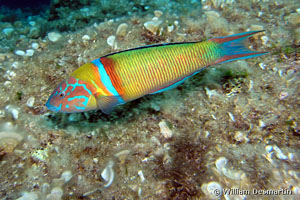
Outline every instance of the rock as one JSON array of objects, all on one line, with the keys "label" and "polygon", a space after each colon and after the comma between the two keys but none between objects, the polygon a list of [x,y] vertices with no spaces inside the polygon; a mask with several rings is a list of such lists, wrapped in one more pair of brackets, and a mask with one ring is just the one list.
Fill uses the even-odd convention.
[{"label": "rock", "polygon": [[116,34],[117,36],[122,37],[126,36],[127,32],[128,25],[129,24],[123,23],[119,25],[117,29]]},{"label": "rock", "polygon": [[28,37],[32,38],[36,38],[40,37],[40,31],[41,33],[40,28],[36,27],[31,27],[29,31]]},{"label": "rock", "polygon": [[165,121],[161,121],[159,124],[161,134],[167,139],[172,138],[173,134],[173,133],[169,127],[168,127],[166,122]]},{"label": "rock", "polygon": [[7,153],[11,153],[19,143],[23,140],[23,136],[20,134],[18,132],[15,127],[13,127],[12,123],[8,122],[7,123],[1,124],[0,127],[0,152],[2,151]]},{"label": "rock", "polygon": [[55,32],[51,32],[47,34],[48,38],[51,42],[55,42],[59,40],[62,36],[60,33]]},{"label": "rock", "polygon": [[286,20],[291,24],[295,26],[299,24],[300,24],[300,13],[293,13],[289,15],[290,16],[285,17],[285,21]]},{"label": "rock", "polygon": [[7,36],[7,38],[10,38],[12,35],[14,31],[14,29],[10,27],[6,28],[5,28],[2,30],[3,34]]}]

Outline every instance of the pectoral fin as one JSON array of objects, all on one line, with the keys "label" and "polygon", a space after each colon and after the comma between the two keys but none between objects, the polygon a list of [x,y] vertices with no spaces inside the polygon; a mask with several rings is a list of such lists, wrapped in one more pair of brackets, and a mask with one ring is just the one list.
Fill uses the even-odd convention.
[{"label": "pectoral fin", "polygon": [[102,112],[106,114],[110,114],[116,106],[124,103],[124,102],[120,96],[104,96],[100,95],[102,96],[97,97],[97,100],[98,108],[101,109]]}]

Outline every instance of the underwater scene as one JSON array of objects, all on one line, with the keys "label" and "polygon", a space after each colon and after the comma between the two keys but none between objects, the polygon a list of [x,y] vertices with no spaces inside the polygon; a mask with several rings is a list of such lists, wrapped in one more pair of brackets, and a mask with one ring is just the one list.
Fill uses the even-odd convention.
[{"label": "underwater scene", "polygon": [[146,200],[205,200],[300,199],[300,0],[294,0],[138,0],[42,0],[38,1],[0,0],[0,200],[98,200],[102,199],[129,200],[139,199]]}]

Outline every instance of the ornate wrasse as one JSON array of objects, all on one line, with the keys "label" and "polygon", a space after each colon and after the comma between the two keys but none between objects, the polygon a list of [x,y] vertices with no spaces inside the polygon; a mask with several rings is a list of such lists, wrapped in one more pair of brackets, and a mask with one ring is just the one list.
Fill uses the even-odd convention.
[{"label": "ornate wrasse", "polygon": [[100,109],[107,114],[111,112],[115,106],[128,102],[148,94],[153,94],[168,90],[177,86],[206,67],[216,64],[228,62],[240,59],[246,59],[266,54],[266,52],[258,52],[249,50],[244,43],[245,39],[261,31],[252,31],[233,35],[213,38],[202,42],[195,42],[175,43],[146,46],[114,53],[104,56],[82,66],[73,72],[70,77],[59,84],[47,101],[46,106],[52,111],[69,113]]}]

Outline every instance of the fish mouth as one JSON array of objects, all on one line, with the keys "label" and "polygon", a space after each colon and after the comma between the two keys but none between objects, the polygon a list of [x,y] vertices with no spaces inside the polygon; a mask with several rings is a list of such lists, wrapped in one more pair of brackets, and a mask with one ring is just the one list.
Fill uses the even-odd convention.
[{"label": "fish mouth", "polygon": [[45,104],[48,109],[52,111],[57,112],[61,111],[61,108],[62,104],[61,104],[58,106],[51,105],[50,100],[51,99],[49,99],[46,104]]}]

